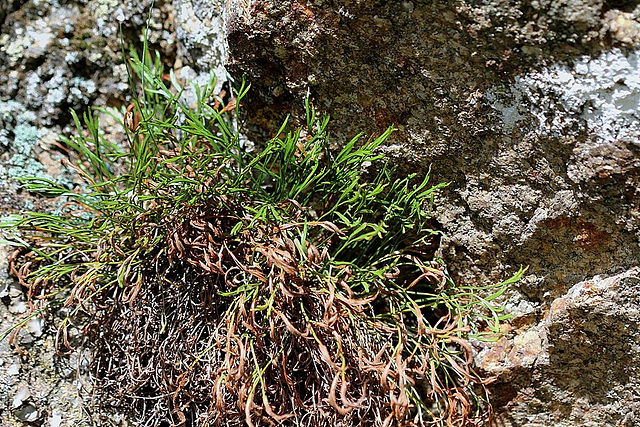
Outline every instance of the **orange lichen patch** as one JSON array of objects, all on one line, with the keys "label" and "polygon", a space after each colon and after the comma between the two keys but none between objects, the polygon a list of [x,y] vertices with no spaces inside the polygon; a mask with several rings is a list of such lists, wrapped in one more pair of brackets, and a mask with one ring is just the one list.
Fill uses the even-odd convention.
[{"label": "orange lichen patch", "polygon": [[610,234],[599,229],[592,224],[582,219],[564,218],[549,220],[546,224],[547,228],[556,232],[560,232],[564,231],[567,237],[570,237],[573,242],[579,247],[584,250],[590,250],[607,243],[612,238]]},{"label": "orange lichen patch", "polygon": [[589,249],[600,245],[604,243],[611,238],[611,234],[607,233],[600,230],[592,224],[586,222],[581,220],[579,223],[578,230],[579,232],[574,239],[578,246],[584,249]]},{"label": "orange lichen patch", "polygon": [[500,339],[483,352],[480,358],[480,368],[492,375],[500,376],[501,380],[506,380],[513,372],[517,368],[527,368],[533,366],[536,362],[538,358],[543,352],[544,331],[537,327],[519,330],[512,338],[505,336]]}]

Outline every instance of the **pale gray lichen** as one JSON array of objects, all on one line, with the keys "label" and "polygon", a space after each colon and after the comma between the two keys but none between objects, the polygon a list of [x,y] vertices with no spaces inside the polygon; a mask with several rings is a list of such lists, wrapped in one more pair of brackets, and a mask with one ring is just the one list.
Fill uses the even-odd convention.
[{"label": "pale gray lichen", "polygon": [[177,25],[176,32],[177,37],[191,54],[198,57],[197,65],[203,69],[213,71],[221,83],[228,78],[224,68],[224,62],[228,50],[226,38],[224,37],[226,24],[225,1],[206,2],[190,0],[176,0],[175,5],[176,21]]},{"label": "pale gray lichen", "polygon": [[574,134],[582,128],[590,133],[598,142],[609,143],[622,138],[631,137],[640,133],[640,58],[638,49],[627,53],[618,49],[603,52],[597,57],[583,56],[578,58],[571,64],[556,64],[539,71],[517,76],[511,84],[501,87],[495,87],[487,93],[487,97],[503,121],[505,132],[510,133],[519,126],[526,124],[542,135],[552,136]]},{"label": "pale gray lichen", "polygon": [[23,123],[32,117],[25,113],[27,112],[17,115],[16,112],[23,109],[22,104],[12,100],[8,101],[0,101],[0,145],[4,148],[8,148],[12,142],[11,135],[11,129],[18,123]]},{"label": "pale gray lichen", "polygon": [[112,37],[116,35],[114,34],[117,29],[112,23],[114,17],[119,23],[124,22],[125,17],[119,0],[97,0],[89,3],[96,21],[96,33],[97,33],[105,37]]},{"label": "pale gray lichen", "polygon": [[0,101],[0,119],[5,123],[12,123],[15,116],[15,112],[19,111],[23,108],[22,104],[12,100],[4,101]]},{"label": "pale gray lichen", "polygon": [[25,28],[19,27],[14,29],[14,35],[5,34],[0,37],[0,50],[7,54],[9,61],[9,65],[13,66],[23,58],[37,58],[46,54],[49,46],[55,37],[50,26],[42,19],[38,19],[31,25],[26,26]]},{"label": "pale gray lichen", "polygon": [[19,125],[14,128],[15,139],[14,139],[13,148],[17,155],[23,155],[28,156],[34,146],[38,141],[38,130],[36,127],[27,125]]},{"label": "pale gray lichen", "polygon": [[37,118],[36,113],[25,108],[24,104],[14,101],[0,101],[0,122],[2,126],[0,133],[0,146],[7,152],[7,156],[0,166],[0,178],[6,184],[13,179],[28,176],[35,176],[50,179],[54,179],[64,185],[72,185],[72,176],[69,171],[62,167],[58,167],[60,154],[52,153],[46,154],[53,161],[47,161],[48,167],[42,163],[36,148],[40,145],[46,145],[58,139],[58,133],[48,128],[36,126]]},{"label": "pale gray lichen", "polygon": [[42,91],[41,79],[40,75],[35,71],[30,71],[26,76],[24,86],[26,90],[26,95],[30,105],[33,107],[39,107],[42,103],[43,89]]},{"label": "pale gray lichen", "polygon": [[13,129],[14,137],[11,147],[14,153],[8,161],[6,165],[6,174],[12,178],[17,178],[25,176],[46,176],[45,169],[43,165],[32,157],[33,149],[47,130],[39,130],[35,126],[20,124]]}]

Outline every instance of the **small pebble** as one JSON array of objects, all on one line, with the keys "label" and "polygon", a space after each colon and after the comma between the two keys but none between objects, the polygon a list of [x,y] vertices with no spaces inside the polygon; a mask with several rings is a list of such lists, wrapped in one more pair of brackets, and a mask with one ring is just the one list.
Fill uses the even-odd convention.
[{"label": "small pebble", "polygon": [[20,285],[13,283],[12,282],[9,286],[9,291],[8,291],[10,296],[15,298],[20,296],[25,294],[24,293],[21,288]]},{"label": "small pebble", "polygon": [[21,314],[26,312],[27,310],[27,305],[25,301],[15,301],[10,305],[9,310],[9,312],[13,314]]},{"label": "small pebble", "polygon": [[19,408],[23,403],[26,400],[31,396],[31,393],[28,386],[24,383],[20,383],[18,387],[18,391],[14,396],[12,402],[12,408],[15,409]]},{"label": "small pebble", "polygon": [[61,413],[56,410],[54,410],[50,419],[49,422],[50,427],[59,427],[62,423],[63,419],[62,418]]},{"label": "small pebble", "polygon": [[413,11],[415,7],[414,3],[410,1],[403,1],[401,2],[401,6],[406,12],[410,13],[413,12]]},{"label": "small pebble", "polygon": [[27,322],[27,327],[30,333],[35,337],[40,337],[42,334],[42,319],[35,317],[34,317]]},{"label": "small pebble", "polygon": [[19,420],[23,422],[34,422],[38,420],[39,414],[37,408],[31,404],[28,404],[23,407],[15,411],[14,412],[15,417]]}]

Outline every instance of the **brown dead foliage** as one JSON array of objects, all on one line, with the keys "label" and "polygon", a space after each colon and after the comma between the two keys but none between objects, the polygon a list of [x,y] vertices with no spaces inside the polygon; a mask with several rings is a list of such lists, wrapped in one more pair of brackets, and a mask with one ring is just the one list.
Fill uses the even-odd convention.
[{"label": "brown dead foliage", "polygon": [[[291,213],[288,223],[251,222],[247,200],[222,198],[207,204],[182,208],[159,224],[148,223],[138,228],[138,240],[163,230],[167,236],[166,243],[139,272],[125,271],[128,284],[94,296],[96,319],[87,329],[95,349],[94,369],[105,404],[135,408],[145,425],[208,426],[235,426],[300,425],[304,426],[473,425],[483,417],[473,415],[476,408],[469,393],[470,383],[483,383],[470,369],[472,350],[467,342],[456,337],[457,319],[447,312],[439,318],[416,307],[419,316],[385,313],[395,296],[381,288],[365,293],[354,292],[351,281],[356,274],[347,267],[326,273],[327,251],[342,232],[332,223],[306,221],[314,240],[306,243],[303,254],[292,238],[302,228],[302,213],[295,203],[282,207]],[[413,255],[406,257],[420,268],[411,274],[397,272],[384,278],[405,287],[443,287],[445,276]],[[409,396],[413,392],[435,405],[432,416],[419,416]],[[417,333],[431,348],[410,348],[409,336]],[[231,233],[239,220],[246,224],[238,234]],[[88,290],[75,290],[71,293],[83,300]],[[443,371],[442,364],[452,367],[456,377]]]},{"label": "brown dead foliage", "polygon": [[[400,247],[378,259],[331,252],[349,232],[328,221],[317,221],[317,215],[290,199],[273,207],[278,215],[257,215],[264,204],[241,190],[215,194],[219,177],[213,174],[195,187],[201,201],[176,203],[171,185],[162,186],[150,179],[141,182],[140,194],[156,197],[109,231],[86,251],[75,247],[79,267],[67,275],[72,285],[65,305],[84,309],[93,321],[85,328],[94,349],[93,371],[102,404],[133,409],[143,426],[424,426],[428,425],[469,426],[480,424],[487,416],[485,384],[489,381],[472,372],[472,347],[462,338],[468,330],[468,315],[442,303],[452,285],[421,236],[405,236],[406,242],[422,242],[420,247]],[[23,251],[11,259],[12,270],[29,289],[31,299],[46,299],[57,283],[28,279],[40,266],[30,261],[31,255]],[[187,157],[183,164],[167,162],[164,166],[180,177],[198,179],[198,170],[222,168],[222,163],[195,164],[197,156]],[[160,146],[157,155],[158,164],[179,155]],[[58,337],[61,350],[69,346],[63,324]],[[419,302],[407,292],[430,294],[429,302]],[[321,200],[315,208],[332,204]],[[105,271],[93,268],[93,264],[104,266]]]}]

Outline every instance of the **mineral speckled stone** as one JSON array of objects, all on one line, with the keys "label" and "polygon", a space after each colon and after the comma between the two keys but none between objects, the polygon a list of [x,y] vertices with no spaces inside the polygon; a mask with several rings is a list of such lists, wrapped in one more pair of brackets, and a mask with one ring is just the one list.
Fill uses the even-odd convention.
[{"label": "mineral speckled stone", "polygon": [[[500,357],[502,369],[493,393],[499,421],[506,425],[636,425],[640,418],[633,406],[619,404],[639,400],[638,378],[617,368],[610,371],[610,382],[589,379],[598,373],[598,366],[635,366],[640,349],[610,337],[621,337],[622,330],[582,325],[600,345],[579,345],[559,330],[570,329],[569,317],[557,317],[548,325],[551,305],[579,283],[616,276],[640,263],[640,130],[638,38],[639,2],[577,1],[548,2],[466,1],[284,1],[230,1],[228,23],[229,69],[236,78],[246,74],[253,83],[252,101],[248,107],[255,135],[265,134],[292,108],[300,113],[301,100],[308,92],[316,106],[333,114],[333,133],[345,141],[360,131],[373,135],[393,124],[399,130],[383,151],[404,170],[431,170],[434,180],[452,183],[437,198],[434,214],[445,234],[439,250],[459,282],[492,283],[505,278],[520,265],[530,265],[526,278],[512,287],[505,303],[514,317],[511,331],[496,346],[479,347],[480,353]],[[568,363],[595,368],[564,375],[559,375]],[[487,358],[485,368],[492,370],[496,359]],[[606,302],[593,300],[594,311]]]}]

